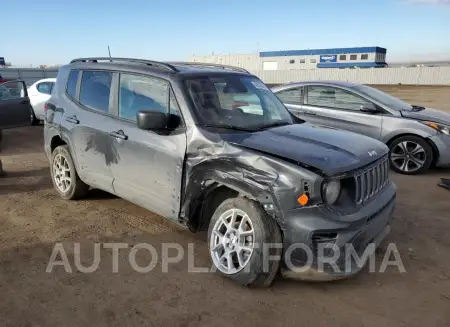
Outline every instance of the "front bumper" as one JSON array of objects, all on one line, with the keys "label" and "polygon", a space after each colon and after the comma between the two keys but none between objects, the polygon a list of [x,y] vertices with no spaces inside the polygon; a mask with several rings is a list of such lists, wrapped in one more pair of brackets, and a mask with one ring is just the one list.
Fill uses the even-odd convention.
[{"label": "front bumper", "polygon": [[286,278],[314,281],[324,281],[335,280],[350,277],[360,272],[364,266],[353,259],[355,255],[368,258],[390,232],[390,223],[395,204],[396,187],[392,182],[376,197],[358,212],[356,219],[345,219],[349,217],[337,217],[331,218],[324,215],[326,209],[319,207],[291,210],[285,214],[286,228],[284,232],[284,263],[281,274]]},{"label": "front bumper", "polygon": [[434,136],[430,137],[430,139],[435,145],[439,153],[438,160],[437,158],[436,166],[441,167],[446,167],[450,166],[450,136],[440,133],[439,134]]}]

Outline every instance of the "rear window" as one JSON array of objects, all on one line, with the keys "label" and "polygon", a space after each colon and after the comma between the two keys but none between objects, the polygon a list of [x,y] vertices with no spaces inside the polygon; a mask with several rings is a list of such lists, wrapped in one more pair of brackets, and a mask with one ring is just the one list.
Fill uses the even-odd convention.
[{"label": "rear window", "polygon": [[67,86],[66,91],[67,89],[67,94],[71,97],[75,99],[76,88],[78,77],[78,71],[76,70],[72,70],[69,74],[67,82]]},{"label": "rear window", "polygon": [[41,82],[43,83],[39,83],[36,88],[37,88],[38,92],[45,94],[46,94],[50,95],[52,90],[52,83],[50,82]]}]

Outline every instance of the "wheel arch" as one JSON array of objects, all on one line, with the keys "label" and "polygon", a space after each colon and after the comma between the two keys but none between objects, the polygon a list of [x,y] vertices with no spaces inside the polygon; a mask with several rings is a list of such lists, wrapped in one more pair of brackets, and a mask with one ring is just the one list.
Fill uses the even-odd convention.
[{"label": "wheel arch", "polygon": [[245,197],[259,203],[263,206],[266,204],[272,204],[273,210],[265,210],[274,217],[280,211],[276,198],[272,193],[269,188],[263,185],[252,184],[228,171],[213,169],[208,170],[198,170],[190,177],[184,193],[185,195],[182,201],[181,212],[180,217],[188,226],[190,230],[194,232],[206,229],[213,212],[225,199],[235,197]]},{"label": "wheel arch", "polygon": [[73,152],[72,142],[70,142],[70,138],[68,137],[63,133],[56,133],[51,137],[50,142],[50,156],[51,156],[55,148],[62,145],[67,145],[69,148],[70,153],[74,162],[75,167],[79,175],[80,175],[80,169],[77,158],[74,151]]}]

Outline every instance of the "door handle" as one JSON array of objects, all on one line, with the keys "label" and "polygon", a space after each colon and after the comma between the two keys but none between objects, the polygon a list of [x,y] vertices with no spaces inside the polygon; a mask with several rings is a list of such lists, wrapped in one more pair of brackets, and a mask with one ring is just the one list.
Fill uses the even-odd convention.
[{"label": "door handle", "polygon": [[24,100],[19,103],[21,104],[28,104],[31,102],[28,100]]},{"label": "door handle", "polygon": [[124,130],[117,130],[119,131],[115,131],[108,133],[112,136],[116,138],[118,138],[123,140],[127,140],[128,138],[128,136],[122,131]]},{"label": "door handle", "polygon": [[77,115],[73,115],[73,116],[65,118],[67,119],[65,120],[74,124],[78,124],[80,123],[76,116]]},{"label": "door handle", "polygon": [[304,111],[305,116],[306,115],[315,116],[316,114],[316,113],[309,111]]}]

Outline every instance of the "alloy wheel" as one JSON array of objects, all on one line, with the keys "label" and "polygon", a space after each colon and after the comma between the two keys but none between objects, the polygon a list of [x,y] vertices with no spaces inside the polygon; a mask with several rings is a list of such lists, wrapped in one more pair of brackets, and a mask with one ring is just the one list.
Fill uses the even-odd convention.
[{"label": "alloy wheel", "polygon": [[63,193],[66,193],[69,189],[72,183],[71,174],[70,168],[68,162],[65,157],[61,154],[57,154],[54,159],[53,164],[53,174],[56,187]]},{"label": "alloy wheel", "polygon": [[244,211],[237,209],[229,209],[221,215],[213,227],[210,242],[210,251],[212,259],[215,265],[222,273],[230,275],[237,273],[245,267],[251,258],[254,248],[254,242],[255,238],[253,225],[249,216]]},{"label": "alloy wheel", "polygon": [[414,172],[422,168],[426,161],[427,157],[425,150],[421,145],[415,142],[409,141],[404,141],[399,143],[392,148],[390,156],[392,164],[398,169],[404,172],[410,173]]}]

